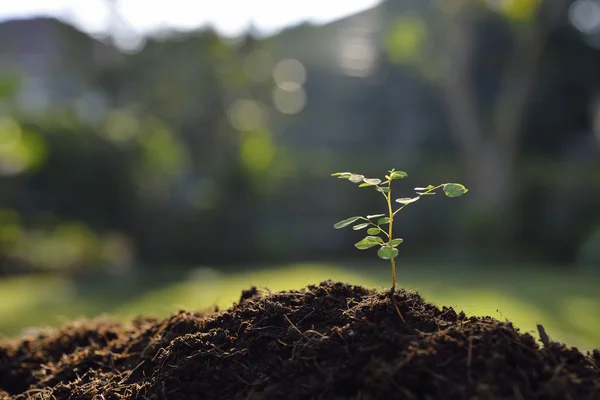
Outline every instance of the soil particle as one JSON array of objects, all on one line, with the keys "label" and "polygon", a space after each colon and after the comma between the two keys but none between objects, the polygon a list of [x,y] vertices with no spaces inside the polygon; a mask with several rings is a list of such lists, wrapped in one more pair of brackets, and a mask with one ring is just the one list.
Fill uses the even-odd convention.
[{"label": "soil particle", "polygon": [[139,318],[126,325],[105,321],[79,322],[45,334],[0,342],[0,400],[25,399],[349,399],[600,399],[600,351],[585,354],[559,343],[547,341],[541,348],[531,335],[521,333],[510,324],[487,317],[468,317],[448,307],[439,308],[424,301],[418,294],[400,291],[395,294],[397,304],[406,322],[401,320],[386,293],[336,282],[327,281],[301,290],[262,295],[255,287],[242,293],[239,303],[224,311],[206,314],[181,311],[165,319]]}]

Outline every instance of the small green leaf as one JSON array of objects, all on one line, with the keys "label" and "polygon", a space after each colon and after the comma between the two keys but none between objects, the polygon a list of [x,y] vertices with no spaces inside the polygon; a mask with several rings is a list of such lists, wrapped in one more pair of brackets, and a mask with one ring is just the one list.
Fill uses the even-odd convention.
[{"label": "small green leaf", "polygon": [[390,241],[389,241],[387,245],[392,247],[396,247],[403,242],[403,239],[399,238],[397,238]]},{"label": "small green leaf", "polygon": [[444,185],[443,189],[447,197],[458,197],[468,192],[467,188],[461,184],[455,183],[448,183]]},{"label": "small green leaf", "polygon": [[416,197],[412,198],[401,198],[394,200],[397,202],[406,205],[417,201],[421,198],[419,197]]},{"label": "small green leaf", "polygon": [[351,175],[348,179],[353,183],[359,183],[363,181],[364,177],[363,175],[357,174],[351,174]]},{"label": "small green leaf", "polygon": [[381,231],[379,228],[369,228],[367,231],[368,234],[371,235],[376,235],[382,232]]},{"label": "small green leaf", "polygon": [[399,253],[397,248],[386,245],[380,248],[377,253],[380,258],[385,260],[389,260],[395,258],[398,254]]},{"label": "small green leaf", "polygon": [[355,247],[360,250],[365,250],[383,243],[383,241],[380,237],[372,236],[367,236],[360,241],[355,244]]},{"label": "small green leaf", "polygon": [[330,175],[333,177],[337,177],[341,179],[348,179],[353,174],[350,172],[337,172]]},{"label": "small green leaf", "polygon": [[381,180],[377,178],[364,178],[363,181],[366,184],[373,185],[377,185],[381,183]]},{"label": "small green leaf", "polygon": [[423,196],[434,195],[437,193],[433,192],[417,192],[418,195]]},{"label": "small green leaf", "polygon": [[384,217],[386,218],[382,218],[377,221],[377,225],[384,225],[389,223],[390,219],[389,217]]},{"label": "small green leaf", "polygon": [[356,225],[351,229],[356,230],[360,230],[365,228],[369,225],[371,224],[367,223],[362,223],[357,225]]},{"label": "small green leaf", "polygon": [[367,215],[367,217],[365,218],[369,219],[381,217],[385,215],[386,214],[377,214],[373,215]]},{"label": "small green leaf", "polygon": [[381,180],[379,179],[368,179],[366,178],[362,180],[365,183],[361,183],[358,187],[362,187],[375,186],[379,185],[381,182]]},{"label": "small green leaf", "polygon": [[383,193],[388,193],[390,190],[390,188],[388,187],[377,187],[376,190]]},{"label": "small green leaf", "polygon": [[433,185],[429,185],[426,187],[415,187],[414,190],[417,191],[425,191],[433,189],[434,187]]},{"label": "small green leaf", "polygon": [[406,177],[407,175],[407,173],[403,171],[394,171],[390,174],[390,178],[393,180],[394,179],[401,179]]},{"label": "small green leaf", "polygon": [[334,226],[335,229],[338,229],[346,227],[350,225],[356,221],[362,218],[363,217],[357,216],[356,216],[337,222]]}]

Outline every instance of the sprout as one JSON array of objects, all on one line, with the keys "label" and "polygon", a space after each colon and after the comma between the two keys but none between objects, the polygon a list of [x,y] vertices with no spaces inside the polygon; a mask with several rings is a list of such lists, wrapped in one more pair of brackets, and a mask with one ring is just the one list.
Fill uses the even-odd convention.
[{"label": "sprout", "polygon": [[[361,216],[356,216],[342,220],[335,224],[333,228],[340,229],[352,225],[356,222],[360,222],[353,226],[353,230],[361,230],[368,227],[367,236],[355,244],[356,249],[364,250],[379,246],[377,253],[380,259],[390,260],[392,271],[392,283],[391,294],[395,292],[396,284],[395,260],[399,252],[397,247],[402,243],[403,239],[393,237],[393,224],[395,215],[407,206],[419,200],[424,196],[434,195],[436,190],[441,189],[447,197],[460,197],[469,191],[463,184],[453,183],[447,183],[435,186],[415,187],[416,196],[411,198],[399,198],[394,201],[402,205],[395,210],[393,209],[391,185],[393,180],[401,179],[407,176],[406,172],[391,169],[383,181],[377,178],[367,178],[363,175],[349,172],[339,172],[331,175],[340,179],[347,179],[351,182],[357,184],[361,187],[371,187],[383,195],[387,204],[388,215],[380,214]],[[383,225],[387,225],[384,229]]]}]

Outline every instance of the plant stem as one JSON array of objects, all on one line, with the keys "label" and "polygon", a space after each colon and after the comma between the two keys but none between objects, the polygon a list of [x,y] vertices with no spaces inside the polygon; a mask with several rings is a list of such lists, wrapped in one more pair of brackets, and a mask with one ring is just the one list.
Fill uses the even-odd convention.
[{"label": "plant stem", "polygon": [[[394,214],[392,209],[391,196],[391,179],[389,179],[388,188],[390,189],[385,197],[387,202],[389,215],[390,220],[389,221],[388,242],[393,239],[393,220]],[[395,259],[393,258],[391,259],[392,275],[392,288],[391,290],[392,294],[395,290],[396,284],[396,270]]]}]

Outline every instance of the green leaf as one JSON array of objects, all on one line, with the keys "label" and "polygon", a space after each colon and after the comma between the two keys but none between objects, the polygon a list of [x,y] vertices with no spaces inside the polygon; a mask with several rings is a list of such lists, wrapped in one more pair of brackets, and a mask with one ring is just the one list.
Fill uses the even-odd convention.
[{"label": "green leaf", "polygon": [[364,177],[363,175],[357,174],[351,174],[351,175],[348,179],[353,183],[359,183],[363,181]]},{"label": "green leaf", "polygon": [[368,183],[363,183],[358,186],[360,187],[371,187],[376,186],[376,184]]},{"label": "green leaf", "polygon": [[407,173],[403,171],[393,171],[390,175],[390,179],[401,179],[406,177],[407,175]]},{"label": "green leaf", "polygon": [[458,197],[468,192],[467,188],[461,184],[455,183],[448,183],[444,185],[443,189],[447,197]]},{"label": "green leaf", "polygon": [[382,182],[381,179],[375,178],[365,178],[364,177],[363,182],[370,185],[377,185],[381,183]]},{"label": "green leaf", "polygon": [[384,217],[386,218],[382,218],[377,221],[377,225],[384,225],[389,223],[390,219],[389,217]]},{"label": "green leaf", "polygon": [[433,192],[418,192],[416,193],[422,196],[434,195],[437,193]]},{"label": "green leaf", "polygon": [[382,232],[381,231],[379,228],[369,228],[367,231],[368,234],[371,235],[376,235]]},{"label": "green leaf", "polygon": [[383,241],[380,237],[372,236],[367,236],[360,241],[355,244],[355,247],[360,250],[365,250],[383,243]]},{"label": "green leaf", "polygon": [[403,239],[399,238],[397,238],[390,241],[389,241],[387,245],[392,247],[396,247],[403,242]]},{"label": "green leaf", "polygon": [[412,198],[401,198],[394,200],[397,202],[406,205],[417,201],[421,198],[419,197],[416,197]]},{"label": "green leaf", "polygon": [[334,228],[337,229],[343,228],[348,226],[360,219],[363,218],[359,216],[355,216],[338,222],[334,225]]},{"label": "green leaf", "polygon": [[383,193],[387,193],[391,190],[390,189],[389,187],[377,187],[377,189],[376,190]]},{"label": "green leaf", "polygon": [[371,224],[367,223],[362,223],[357,225],[356,225],[351,229],[355,230],[359,230],[363,229],[369,225]]},{"label": "green leaf", "polygon": [[414,190],[417,191],[425,191],[433,189],[434,187],[433,185],[429,185],[426,187],[415,187]]},{"label": "green leaf", "polygon": [[380,248],[377,253],[380,258],[386,260],[392,259],[396,257],[399,253],[397,248],[386,245]]},{"label": "green leaf", "polygon": [[352,173],[350,172],[337,172],[330,175],[333,177],[337,177],[340,179],[346,179],[350,178],[351,175],[352,177]]},{"label": "green leaf", "polygon": [[365,218],[369,219],[381,217],[385,215],[386,214],[377,214],[373,215],[367,215],[367,217]]}]

